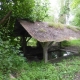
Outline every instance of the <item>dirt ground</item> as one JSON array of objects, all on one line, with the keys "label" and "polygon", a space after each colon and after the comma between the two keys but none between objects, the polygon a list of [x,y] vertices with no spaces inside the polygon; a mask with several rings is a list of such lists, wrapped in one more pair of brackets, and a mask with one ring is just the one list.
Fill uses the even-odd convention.
[{"label": "dirt ground", "polygon": [[80,72],[77,72],[75,75],[74,80],[80,80]]}]

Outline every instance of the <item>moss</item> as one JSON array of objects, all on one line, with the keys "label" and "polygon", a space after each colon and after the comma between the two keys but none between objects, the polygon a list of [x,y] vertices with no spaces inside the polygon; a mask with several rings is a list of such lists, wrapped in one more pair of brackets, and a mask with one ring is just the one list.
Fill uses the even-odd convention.
[{"label": "moss", "polygon": [[79,30],[78,27],[74,27],[69,25],[67,26],[66,27],[76,32],[80,31]]},{"label": "moss", "polygon": [[70,25],[62,24],[58,22],[59,23],[50,22],[48,23],[49,27],[53,27],[57,29],[64,29],[64,27],[68,27],[67,28],[72,30],[76,32],[78,32],[80,29],[79,27],[75,27]]},{"label": "moss", "polygon": [[59,29],[57,28],[61,29],[64,29],[64,25],[58,22],[59,23],[50,22],[48,23],[49,27],[53,27]]},{"label": "moss", "polygon": [[75,27],[79,30],[80,30],[80,27]]},{"label": "moss", "polygon": [[47,32],[42,28],[38,30],[41,32]]}]

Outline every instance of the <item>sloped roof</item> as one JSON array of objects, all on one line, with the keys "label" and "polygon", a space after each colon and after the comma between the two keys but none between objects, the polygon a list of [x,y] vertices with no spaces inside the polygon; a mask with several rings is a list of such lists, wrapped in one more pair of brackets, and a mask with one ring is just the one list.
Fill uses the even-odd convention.
[{"label": "sloped roof", "polygon": [[60,42],[65,40],[69,40],[75,38],[75,39],[80,38],[80,30],[76,31],[73,30],[66,27],[65,27],[62,29],[53,27],[49,27],[49,25],[47,23],[43,22],[36,22],[32,23],[24,20],[19,20],[20,23],[23,27],[32,37],[41,42],[47,42],[51,41]]}]

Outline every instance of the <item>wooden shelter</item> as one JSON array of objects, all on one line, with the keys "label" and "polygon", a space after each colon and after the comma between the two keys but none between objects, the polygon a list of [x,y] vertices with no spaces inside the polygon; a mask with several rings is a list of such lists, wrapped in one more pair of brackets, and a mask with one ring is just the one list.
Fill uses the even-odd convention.
[{"label": "wooden shelter", "polygon": [[[16,34],[15,35],[17,36],[21,36],[22,40],[21,42],[22,42],[23,51],[25,55],[27,54],[26,51],[26,39],[30,37],[31,39],[31,37],[37,40],[39,44],[40,43],[41,44],[43,51],[43,58],[46,63],[48,60],[48,52],[47,54],[48,50],[49,47],[53,41],[56,42],[60,42],[66,40],[70,40],[74,38],[76,39],[80,38],[80,30],[77,29],[75,30],[72,29],[65,26],[65,24],[63,29],[59,28],[55,28],[53,25],[53,27],[49,26],[49,24],[45,22],[31,22],[24,20],[16,20],[15,25],[15,29],[14,30]],[[40,45],[39,46],[40,48]]]}]

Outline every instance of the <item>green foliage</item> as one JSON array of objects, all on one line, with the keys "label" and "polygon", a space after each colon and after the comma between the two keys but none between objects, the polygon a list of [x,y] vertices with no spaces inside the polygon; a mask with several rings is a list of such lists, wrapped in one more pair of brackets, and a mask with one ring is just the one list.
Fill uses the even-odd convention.
[{"label": "green foliage", "polygon": [[14,0],[6,2],[6,0],[5,1],[1,1],[2,3],[2,7],[0,8],[4,10],[0,10],[0,13],[5,13],[1,15],[0,18],[4,16],[8,11],[12,11],[12,17],[17,18],[27,19],[31,21],[40,21],[44,19],[46,16],[47,18],[48,13],[47,12],[49,8],[48,9],[49,5],[48,7],[49,3],[48,0],[42,0],[44,1],[40,0],[35,1],[37,0],[22,0],[24,1],[19,0],[15,1],[17,0]]},{"label": "green foliage", "polygon": [[73,0],[71,6],[73,9],[79,6],[80,4],[80,0]]},{"label": "green foliage", "polygon": [[[3,75],[16,72],[20,72],[18,71],[21,70],[24,63],[24,59],[20,56],[17,54],[21,51],[18,50],[19,48],[18,44],[17,46],[11,45],[9,41],[2,41],[1,37],[0,39],[0,73],[1,71],[0,75]],[[3,78],[3,79],[0,80],[3,80],[4,79],[4,77],[0,77],[1,78]]]},{"label": "green foliage", "polygon": [[80,40],[71,40],[69,41],[63,41],[62,43],[62,47],[69,46],[80,46]]},{"label": "green foliage", "polygon": [[70,43],[67,41],[62,41],[61,44],[62,47],[65,47],[70,46]]},{"label": "green foliage", "polygon": [[[13,47],[15,46],[11,45],[9,41],[4,41],[0,40],[0,79],[3,80],[26,80],[24,79],[31,80],[47,80],[45,79],[50,80],[63,80],[64,77],[64,80],[73,80],[73,79],[75,72],[79,71],[80,69],[80,60],[78,59],[80,59],[78,56],[77,58],[73,57],[72,58],[67,60],[63,60],[62,62],[58,63],[52,63],[54,64],[49,63],[45,64],[45,63],[41,61],[42,62],[33,62],[27,63],[29,62],[24,62],[24,59],[16,54],[20,52],[17,50],[19,47],[20,46]],[[17,77],[13,79],[9,79],[9,75],[8,74],[11,73],[15,73],[15,75],[19,75]],[[67,66],[68,64],[68,68]]]},{"label": "green foliage", "polygon": [[36,5],[34,9],[33,8],[33,13],[31,13],[35,16],[32,18],[36,18],[36,21],[43,21],[47,16],[48,18],[48,12],[47,12],[49,9],[49,1],[47,0],[42,0],[44,1],[40,0],[36,0]]},{"label": "green foliage", "polygon": [[32,38],[28,41],[27,46],[36,46],[37,44],[37,40],[36,40],[33,38]]},{"label": "green foliage", "polygon": [[66,24],[66,16],[68,19],[69,15],[69,10],[70,12],[69,3],[70,5],[69,0],[60,0],[61,4],[59,16],[59,20],[58,21],[64,24],[65,22]]},{"label": "green foliage", "polygon": [[71,5],[73,16],[74,14],[74,18],[71,23],[72,24],[76,26],[80,26],[80,0],[73,0]]},{"label": "green foliage", "polygon": [[80,26],[80,11],[78,6],[74,11],[75,15],[74,13],[74,19],[72,20],[72,24],[76,26]]},{"label": "green foliage", "polygon": [[[25,18],[29,16],[30,15],[35,4],[34,5],[34,0],[24,0],[21,2],[20,0],[14,1],[16,0],[12,1],[9,1],[7,4],[6,1],[7,0],[3,1],[2,2],[2,9],[4,9],[0,11],[6,14],[8,11],[12,11],[12,16],[16,18]],[[26,5],[27,5],[27,6],[26,7]]]},{"label": "green foliage", "polygon": [[67,14],[69,11],[68,7],[66,5],[62,7],[60,11],[60,15]]},{"label": "green foliage", "polygon": [[73,40],[69,41],[69,44],[75,46],[80,46],[80,40]]},{"label": "green foliage", "polygon": [[55,63],[51,64],[51,63],[44,64],[44,62],[33,62],[26,64],[24,64],[24,69],[20,74],[20,76],[18,76],[18,78],[12,80],[27,80],[25,79],[30,80],[64,80],[62,79],[67,80],[73,80],[74,76],[75,73],[79,71],[80,71],[80,65],[79,67],[80,63],[80,58],[78,57],[72,57],[69,59],[61,61],[63,62]]}]

